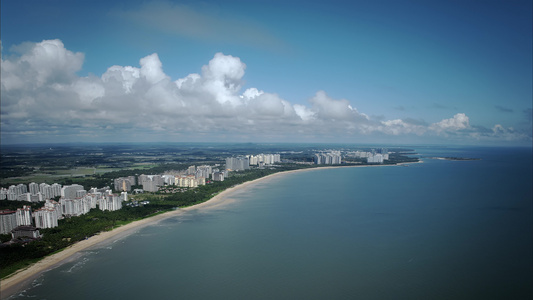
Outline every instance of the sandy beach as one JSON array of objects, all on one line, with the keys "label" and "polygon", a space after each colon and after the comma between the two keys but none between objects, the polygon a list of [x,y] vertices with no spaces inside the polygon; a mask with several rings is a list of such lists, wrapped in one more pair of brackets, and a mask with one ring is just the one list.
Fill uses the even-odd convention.
[{"label": "sandy beach", "polygon": [[163,213],[155,216],[135,221],[106,232],[102,232],[88,239],[76,243],[55,254],[46,257],[36,263],[18,271],[6,278],[1,280],[0,285],[0,298],[5,299],[24,288],[41,274],[71,260],[75,259],[80,252],[94,246],[124,237],[145,226],[154,224],[164,219],[177,216],[191,210],[213,208],[226,204],[231,200],[230,195],[239,190],[262,181],[293,173],[299,172],[337,168],[350,167],[366,167],[367,165],[361,166],[355,165],[353,166],[339,166],[302,169],[275,173],[255,180],[246,182],[230,188],[226,189],[207,201],[196,205]]}]

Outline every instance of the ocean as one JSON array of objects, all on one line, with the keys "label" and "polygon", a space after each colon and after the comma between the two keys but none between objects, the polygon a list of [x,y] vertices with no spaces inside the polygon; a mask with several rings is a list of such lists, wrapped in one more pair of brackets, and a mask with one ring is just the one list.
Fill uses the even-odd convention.
[{"label": "ocean", "polygon": [[[416,151],[424,162],[406,165],[327,169],[288,174],[263,181],[234,193],[229,203],[210,209],[192,210],[180,216],[140,229],[128,236],[84,252],[79,258],[45,273],[12,299],[347,299],[533,299],[533,259],[532,148],[457,148],[418,147]],[[432,159],[431,157],[475,157],[482,160],[457,161]]]}]

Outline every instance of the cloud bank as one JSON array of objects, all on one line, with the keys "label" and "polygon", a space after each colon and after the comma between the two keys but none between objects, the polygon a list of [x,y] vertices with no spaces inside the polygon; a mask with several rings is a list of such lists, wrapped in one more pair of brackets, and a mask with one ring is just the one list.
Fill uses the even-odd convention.
[{"label": "cloud bank", "polygon": [[26,45],[21,55],[2,58],[1,73],[1,125],[3,142],[30,141],[40,142],[83,141],[125,141],[148,140],[152,137],[160,141],[183,141],[187,139],[225,141],[231,140],[272,141],[356,141],[372,135],[384,137],[408,136],[449,139],[530,140],[531,136],[497,124],[491,129],[471,125],[469,117],[464,113],[458,113],[449,118],[431,123],[414,119],[375,120],[356,109],[347,99],[333,99],[324,91],[319,91],[309,100],[307,105],[293,104],[274,93],[263,91],[255,87],[244,89],[243,79],[247,66],[240,58],[218,53],[196,73],[190,74],[184,78],[172,79],[164,72],[163,64],[156,53],[141,58],[138,66],[111,66],[100,76],[79,77],[76,73],[82,67],[85,55],[67,50],[61,40],[45,40],[38,43]]}]

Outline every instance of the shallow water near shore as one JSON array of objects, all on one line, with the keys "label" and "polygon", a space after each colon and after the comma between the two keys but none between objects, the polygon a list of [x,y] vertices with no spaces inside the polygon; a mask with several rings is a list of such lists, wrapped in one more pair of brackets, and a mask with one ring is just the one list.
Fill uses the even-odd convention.
[{"label": "shallow water near shore", "polygon": [[[22,293],[14,295],[12,299],[169,299],[178,297],[184,299],[410,299],[417,298],[440,299],[473,299],[528,298],[533,295],[533,261],[532,172],[531,149],[465,148],[422,148],[417,150],[425,162],[405,166],[325,169],[284,175],[262,181],[233,193],[227,204],[206,209],[192,210],[141,229],[127,236],[85,252],[77,259],[45,273]],[[474,157],[482,160],[464,161],[434,160],[428,157]]]}]

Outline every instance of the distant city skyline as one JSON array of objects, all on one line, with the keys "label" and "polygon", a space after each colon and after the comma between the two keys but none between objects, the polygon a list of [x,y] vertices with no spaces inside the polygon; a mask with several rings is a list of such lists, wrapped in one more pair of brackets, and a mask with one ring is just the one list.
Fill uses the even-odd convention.
[{"label": "distant city skyline", "polygon": [[96,142],[282,142],[495,145],[532,146],[532,1],[308,1],[304,4],[299,1],[39,1],[1,1],[1,144]]}]

